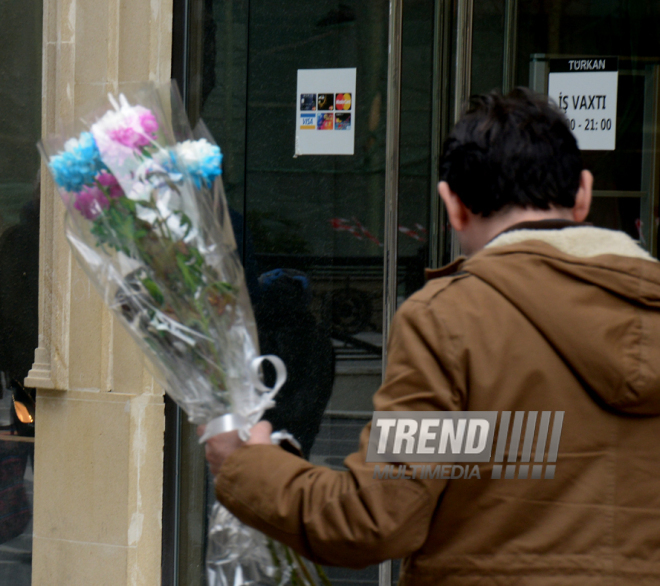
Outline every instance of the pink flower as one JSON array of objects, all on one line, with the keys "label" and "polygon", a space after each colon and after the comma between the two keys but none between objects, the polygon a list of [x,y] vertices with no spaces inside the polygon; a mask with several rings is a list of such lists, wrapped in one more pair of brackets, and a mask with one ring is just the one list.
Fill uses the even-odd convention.
[{"label": "pink flower", "polygon": [[145,146],[150,141],[141,135],[134,129],[130,127],[123,127],[109,131],[109,137],[116,142],[133,149],[137,147]]},{"label": "pink flower", "polygon": [[108,192],[109,197],[113,198],[117,198],[123,196],[123,191],[118,182],[115,176],[108,172],[104,170],[96,177],[96,181],[101,185],[108,188]]},{"label": "pink flower", "polygon": [[153,112],[139,105],[130,106],[127,101],[120,96],[122,106],[116,110],[109,111],[96,123],[92,127],[92,132],[103,156],[105,142],[103,135],[118,144],[133,150],[138,150],[142,147],[150,145],[155,138],[158,127],[158,122]]},{"label": "pink flower", "polygon": [[144,111],[139,114],[139,121],[141,125],[144,132],[149,135],[154,136],[158,129],[158,124],[156,118],[152,112],[144,108]]},{"label": "pink flower", "polygon": [[104,193],[97,187],[91,187],[85,186],[77,195],[74,206],[86,219],[93,220],[99,216],[103,211],[109,207],[109,203]]}]

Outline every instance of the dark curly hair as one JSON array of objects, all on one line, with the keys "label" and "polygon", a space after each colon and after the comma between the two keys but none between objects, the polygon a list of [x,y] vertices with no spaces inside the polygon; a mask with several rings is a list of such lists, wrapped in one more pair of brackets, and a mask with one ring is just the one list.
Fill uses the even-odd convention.
[{"label": "dark curly hair", "polygon": [[582,158],[575,139],[562,112],[549,102],[547,98],[524,88],[516,88],[504,97],[496,92],[471,98],[467,108],[445,142],[440,167],[440,176],[472,212],[486,217],[497,211],[512,207],[533,208],[547,210],[552,206],[570,208],[574,206],[583,167]]}]

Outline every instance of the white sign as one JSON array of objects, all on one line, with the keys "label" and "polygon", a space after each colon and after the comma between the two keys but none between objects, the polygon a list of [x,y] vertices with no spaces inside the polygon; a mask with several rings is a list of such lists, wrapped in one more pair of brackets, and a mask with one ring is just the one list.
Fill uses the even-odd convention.
[{"label": "white sign", "polygon": [[296,134],[294,158],[301,155],[354,155],[356,68],[343,68],[341,69],[326,69],[298,70],[297,85]]},{"label": "white sign", "polygon": [[569,59],[551,59],[548,83],[548,94],[565,113],[581,150],[615,150],[618,79],[618,58],[571,58]]}]

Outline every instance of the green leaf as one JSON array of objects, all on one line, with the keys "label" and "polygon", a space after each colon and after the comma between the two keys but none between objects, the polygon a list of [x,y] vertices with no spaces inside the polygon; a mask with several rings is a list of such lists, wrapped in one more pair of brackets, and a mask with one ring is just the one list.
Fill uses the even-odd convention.
[{"label": "green leaf", "polygon": [[177,265],[182,274],[185,283],[191,293],[195,293],[199,285],[199,280],[195,278],[195,276],[187,264],[187,259],[184,255],[177,251],[176,256]]},{"label": "green leaf", "polygon": [[181,225],[186,227],[186,231],[184,237],[185,238],[190,232],[190,231],[193,227],[192,222],[188,216],[184,213],[183,212],[179,212]]},{"label": "green leaf", "polygon": [[164,296],[159,286],[149,277],[145,277],[141,281],[143,285],[147,290],[158,307],[162,306],[164,302]]}]

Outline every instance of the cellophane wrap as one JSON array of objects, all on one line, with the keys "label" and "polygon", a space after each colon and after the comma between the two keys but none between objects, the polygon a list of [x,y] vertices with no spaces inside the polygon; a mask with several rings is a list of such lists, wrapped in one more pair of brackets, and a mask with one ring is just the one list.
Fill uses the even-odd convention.
[{"label": "cellophane wrap", "polygon": [[[147,84],[115,97],[109,94],[106,102],[57,136],[47,137],[39,146],[67,209],[65,232],[73,252],[110,309],[125,326],[152,363],[155,377],[194,424],[204,424],[215,433],[236,429],[245,440],[250,429],[273,404],[274,395],[286,377],[285,367],[277,357],[265,357],[275,365],[278,380],[272,389],[265,387],[259,376],[261,362],[256,327],[221,182],[221,152],[203,125],[191,130],[176,86]],[[216,502],[210,524],[208,555],[208,579],[211,584],[316,584],[317,576],[288,549],[244,525]]]},{"label": "cellophane wrap", "polygon": [[320,567],[306,560],[282,544],[243,524],[220,504],[216,502],[213,507],[211,527],[209,533],[209,545],[207,549],[207,586],[236,586],[240,585],[261,586],[293,586],[316,585],[330,586],[330,582]]}]

